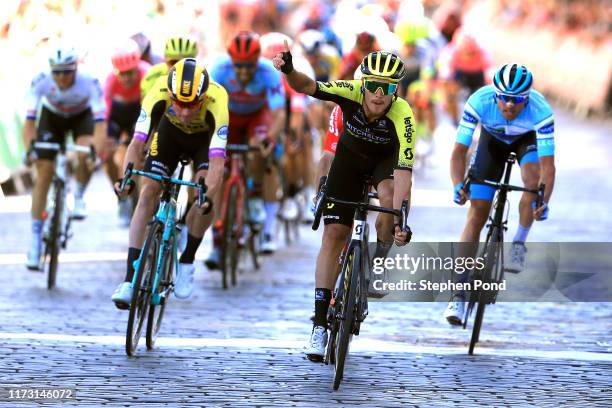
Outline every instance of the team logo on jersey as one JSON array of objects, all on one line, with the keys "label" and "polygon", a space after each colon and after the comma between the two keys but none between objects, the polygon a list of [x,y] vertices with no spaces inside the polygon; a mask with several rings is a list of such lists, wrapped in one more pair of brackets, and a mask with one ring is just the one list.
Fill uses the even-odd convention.
[{"label": "team logo on jersey", "polygon": [[464,111],[462,118],[462,120],[468,123],[474,124],[478,122],[477,118],[468,112],[466,111]]},{"label": "team logo on jersey", "polygon": [[551,122],[551,123],[547,125],[540,128],[538,132],[542,134],[552,134],[554,131],[554,122]]},{"label": "team logo on jersey", "polygon": [[140,123],[144,122],[147,118],[147,114],[145,110],[141,108],[139,116],[137,120],[138,123]]},{"label": "team logo on jersey", "polygon": [[217,132],[217,135],[220,139],[225,140],[227,139],[228,131],[228,126],[227,126],[223,125],[225,126],[220,127]]},{"label": "team logo on jersey", "polygon": [[412,123],[410,117],[405,117],[404,121],[405,129],[405,133],[404,137],[405,137],[408,144],[412,143],[413,129]]},{"label": "team logo on jersey", "polygon": [[412,153],[412,148],[406,148],[404,151],[404,155],[406,160],[411,161],[409,160],[413,160],[414,156],[413,151]]}]

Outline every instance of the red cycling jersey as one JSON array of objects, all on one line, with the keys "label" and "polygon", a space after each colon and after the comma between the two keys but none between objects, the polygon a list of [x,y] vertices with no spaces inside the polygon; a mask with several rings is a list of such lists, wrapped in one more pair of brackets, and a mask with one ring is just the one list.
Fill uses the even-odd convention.
[{"label": "red cycling jersey", "polygon": [[339,106],[335,106],[330,115],[329,124],[324,143],[324,150],[335,154],[340,135],[342,131],[343,123],[343,118],[342,111]]},{"label": "red cycling jersey", "polygon": [[129,104],[140,103],[140,83],[146,72],[150,68],[150,64],[144,61],[140,61],[138,68],[138,75],[135,86],[131,88],[126,88],[122,85],[117,76],[114,72],[109,74],[106,80],[104,88],[104,97],[107,110],[106,108],[107,119],[111,111],[111,106],[113,101],[125,104]]}]

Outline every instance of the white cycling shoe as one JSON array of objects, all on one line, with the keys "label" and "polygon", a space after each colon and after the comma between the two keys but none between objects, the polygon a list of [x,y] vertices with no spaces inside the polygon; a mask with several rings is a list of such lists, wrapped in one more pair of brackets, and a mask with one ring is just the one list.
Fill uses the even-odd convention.
[{"label": "white cycling shoe", "polygon": [[513,242],[510,249],[510,260],[506,266],[506,270],[510,272],[517,273],[521,272],[524,268],[527,249],[524,243],[520,242]]},{"label": "white cycling shoe", "polygon": [[443,315],[444,317],[450,325],[457,326],[462,325],[462,321],[464,316],[465,306],[465,301],[457,301],[453,300],[448,303],[446,310]]},{"label": "white cycling shoe", "polygon": [[133,292],[132,287],[132,282],[122,282],[117,288],[111,297],[111,299],[115,304],[118,309],[125,310],[129,309],[132,297]]},{"label": "white cycling shoe", "polygon": [[82,220],[86,218],[87,214],[87,212],[85,202],[83,198],[81,197],[75,197],[74,206],[74,208],[72,214],[72,218],[76,220]]},{"label": "white cycling shoe", "polygon": [[304,348],[304,352],[309,360],[315,362],[322,362],[324,358],[326,345],[327,345],[328,338],[327,329],[322,326],[314,326],[311,335],[307,344]]},{"label": "white cycling shoe", "polygon": [[176,281],[174,287],[174,293],[176,297],[180,299],[184,299],[188,298],[192,295],[194,287],[194,274],[195,268],[194,264],[179,263],[178,267],[178,271]]}]

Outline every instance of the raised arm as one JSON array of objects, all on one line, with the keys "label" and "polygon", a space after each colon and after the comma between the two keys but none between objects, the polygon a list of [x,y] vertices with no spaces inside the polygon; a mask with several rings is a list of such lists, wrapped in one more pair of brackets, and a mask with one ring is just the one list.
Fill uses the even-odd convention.
[{"label": "raised arm", "polygon": [[286,76],[288,84],[296,91],[302,93],[313,96],[316,91],[316,82],[304,74],[294,69],[292,60],[292,56],[287,41],[284,42],[285,51],[275,56],[272,61],[275,68],[280,71]]}]

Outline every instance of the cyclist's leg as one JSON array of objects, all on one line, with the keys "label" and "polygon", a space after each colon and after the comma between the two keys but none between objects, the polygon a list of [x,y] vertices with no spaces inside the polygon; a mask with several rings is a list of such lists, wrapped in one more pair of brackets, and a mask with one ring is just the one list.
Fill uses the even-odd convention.
[{"label": "cyclist's leg", "polygon": [[[538,185],[540,174],[539,158],[537,152],[535,132],[530,132],[519,140],[516,147],[517,159],[521,168],[521,176],[525,187],[531,189],[536,189]],[[531,193],[523,192],[519,205],[519,214],[520,214],[518,231],[513,240],[515,242],[525,242],[530,228],[533,223],[533,214],[532,203],[536,197]]]},{"label": "cyclist's leg", "polygon": [[[494,188],[482,184],[474,183],[470,185],[470,207],[468,211],[467,219],[460,239],[461,243],[472,243],[460,245],[458,256],[467,257],[472,257],[476,255],[481,232],[487,220],[495,192]],[[493,137],[483,129],[480,136],[477,149],[470,164],[470,174],[476,178],[494,181],[499,181],[503,175],[505,161],[509,152],[508,147]],[[459,282],[466,282],[469,274],[465,273],[457,276]]]},{"label": "cyclist's leg", "polygon": [[[322,243],[317,259],[315,280],[316,284],[315,300],[319,297],[321,290],[330,295],[334,287],[337,277],[339,256],[350,233],[354,212],[354,208],[335,204],[328,204],[323,211],[324,227]],[[361,198],[364,171],[361,167],[363,163],[352,155],[350,151],[340,144],[334,161],[330,170],[327,182],[327,194],[331,197],[344,200],[357,201]],[[323,325],[327,320],[327,310],[329,302],[317,309],[315,301],[315,325]]]},{"label": "cyclist's leg", "polygon": [[[32,269],[38,269],[42,247],[42,238],[44,223],[43,213],[47,204],[47,197],[50,185],[54,175],[54,160],[57,153],[53,151],[41,149],[36,149],[36,176],[34,183],[32,194],[31,217],[31,244],[28,254],[27,266]],[[36,141],[43,142],[64,143],[65,122],[62,118],[58,117],[43,107],[37,130]]]},{"label": "cyclist's leg", "polygon": [[[77,153],[78,160],[75,174],[76,182],[74,217],[83,218],[86,214],[83,198],[85,190],[90,179],[93,169],[93,165],[90,161],[88,154],[84,153]],[[103,122],[97,122],[94,126],[94,119],[91,111],[89,109],[71,120],[71,129],[74,135],[76,145],[84,146],[91,146],[93,142],[94,127],[101,127]]]},{"label": "cyclist's leg", "polygon": [[[130,225],[129,238],[128,265],[126,276],[126,282],[131,280],[133,273],[133,261],[137,259],[144,242],[147,224],[153,215],[160,199],[161,186],[159,182],[146,178],[142,178],[139,199]],[[171,176],[178,164],[179,152],[176,133],[180,132],[163,117],[160,122],[158,132],[154,135],[148,157],[145,162],[144,171],[155,173],[167,176]]]}]

